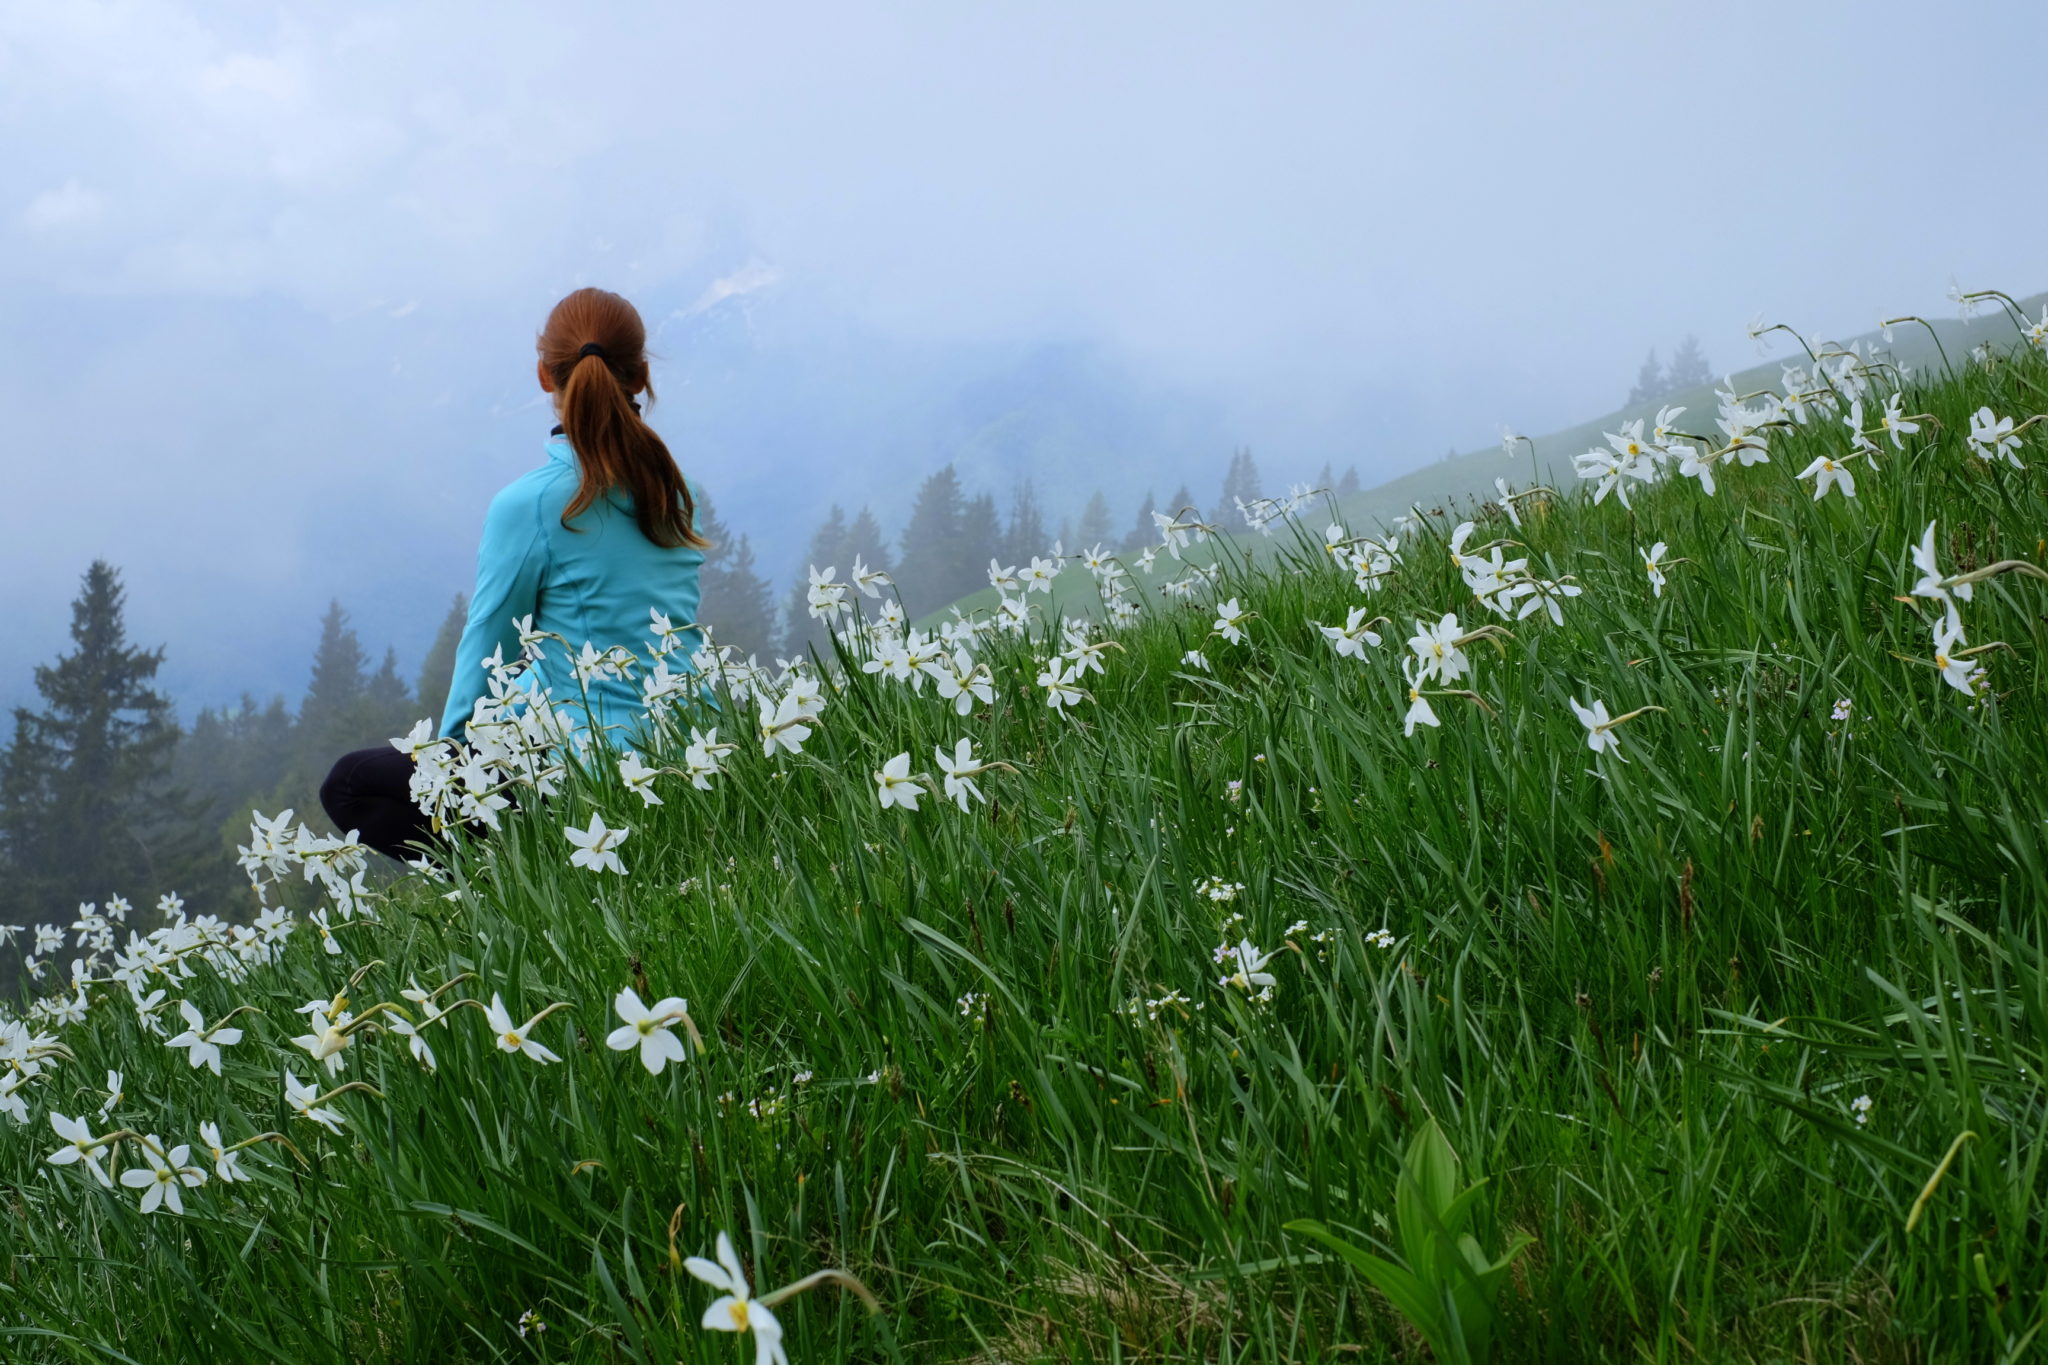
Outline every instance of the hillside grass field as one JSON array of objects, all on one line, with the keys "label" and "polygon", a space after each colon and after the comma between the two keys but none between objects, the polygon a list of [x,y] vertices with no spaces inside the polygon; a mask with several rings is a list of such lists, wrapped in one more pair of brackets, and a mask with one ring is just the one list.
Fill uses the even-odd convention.
[{"label": "hillside grass field", "polygon": [[[1458,502],[1494,500],[1496,479],[1526,487],[1533,482],[1555,484],[1572,479],[1572,458],[1632,421],[1650,422],[1664,405],[1682,407],[1698,418],[1715,410],[1717,384],[1674,391],[1655,401],[1624,406],[1592,420],[1546,434],[1516,437],[1497,445],[1432,461],[1384,482],[1335,500],[1334,515],[1348,526],[1362,529],[1385,525],[1416,508],[1439,509]],[[1992,309],[1969,317],[1916,320],[1846,338],[1840,344],[1880,350],[1895,363],[1921,373],[1938,372],[1946,365],[1964,361],[1977,346],[2007,346],[2014,340],[2014,323],[2004,310]],[[1098,612],[1097,592],[1091,575],[1077,563],[1060,571],[1051,588],[1051,609],[1072,614]],[[1724,381],[1741,393],[1782,385],[1783,366],[1807,361],[1796,345],[1788,356],[1733,371]],[[955,605],[968,614],[995,610],[1001,594],[991,588],[972,593]],[[1273,549],[1264,537],[1226,536],[1255,558]],[[2015,300],[2024,314],[2037,317],[2048,304],[2048,293]],[[919,623],[933,629],[950,615],[950,607],[926,614]],[[1206,564],[1214,551],[1214,543],[1190,547],[1190,557]],[[1372,458],[1384,468],[1387,452],[1372,452]],[[1070,554],[1088,550],[1089,546],[1069,545]],[[1765,340],[1782,343],[1784,337],[1773,332]]]},{"label": "hillside grass field", "polygon": [[[276,913],[245,933],[135,910],[128,925],[62,908],[33,1014],[0,1035],[12,1121],[0,1123],[0,1354],[17,1362],[516,1362],[824,1361],[2013,1360],[2037,1351],[2047,1311],[2048,589],[2048,452],[2048,353],[2025,344],[1914,376],[1899,407],[1920,429],[1850,460],[1856,488],[1814,499],[1810,462],[1849,456],[1848,386],[1873,431],[1894,371],[1859,360],[1767,432],[1768,463],[1723,462],[1713,494],[1674,465],[1596,504],[1581,485],[1423,518],[1394,545],[1347,545],[1309,508],[1256,558],[1229,542],[1194,599],[1150,598],[1055,708],[1040,677],[1065,640],[1053,621],[971,640],[992,695],[956,703],[860,663],[900,645],[870,633],[819,681],[744,677],[783,718],[728,690],[712,723],[731,751],[677,741],[634,766],[570,765],[550,798],[514,781],[494,835],[456,837],[444,873],[331,895],[358,855],[278,826],[252,833],[250,863]],[[829,1268],[858,1280],[879,1308],[833,1279],[749,1310],[706,1280],[721,1232],[756,1296]],[[1528,563],[1482,585],[1540,583],[1489,612],[1470,577],[1490,544]],[[911,787],[969,739],[979,796]],[[1984,407],[2019,427],[2011,457],[1967,439]],[[615,1051],[622,989],[654,1007]],[[1931,522],[1936,571],[1912,562]]]}]

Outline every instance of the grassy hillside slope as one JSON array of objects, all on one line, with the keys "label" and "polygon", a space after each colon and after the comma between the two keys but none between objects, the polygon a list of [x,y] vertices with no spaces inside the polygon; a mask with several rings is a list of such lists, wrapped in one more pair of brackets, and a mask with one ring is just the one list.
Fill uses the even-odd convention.
[{"label": "grassy hillside slope", "polygon": [[[1649,428],[1662,405],[1682,406],[1701,429],[1711,433],[1717,384],[1681,391],[1649,404],[1624,406],[1573,427],[1516,442],[1512,456],[1497,445],[1439,460],[1335,502],[1334,515],[1355,528],[1383,526],[1415,507],[1440,508],[1495,498],[1497,477],[1518,488],[1541,482],[1559,488],[1576,481],[1571,458],[1588,449],[1606,446],[1605,435],[1639,419]],[[1967,320],[1944,318],[1893,326],[1889,340],[1878,330],[1838,339],[1835,344],[1879,351],[1923,381],[1939,376],[1945,366],[1965,364],[1973,348],[1985,344],[2003,347],[2015,344],[2017,329],[2009,312],[1988,304]],[[1093,613],[1099,609],[1093,581],[1084,568],[1069,564],[1053,585],[1052,604],[1066,613]],[[1795,349],[1790,358],[1753,366],[1726,376],[1739,393],[1782,389],[1780,377],[1786,364],[1810,365],[1807,356]],[[992,610],[1000,594],[983,589],[957,604],[964,613]],[[2029,317],[2039,318],[2048,293],[2019,300]],[[932,626],[950,614],[948,608],[923,619]],[[1196,546],[1193,559],[1208,563],[1208,551]],[[1243,538],[1253,553],[1260,553],[1255,539]],[[1782,343],[1785,334],[1775,332],[1768,340]],[[1066,546],[1070,554],[1090,547]]]},{"label": "grassy hillside slope", "polygon": [[[1820,502],[1797,473],[1849,441],[1830,414],[1772,435],[1770,463],[1724,470],[1715,496],[1675,475],[1596,506],[1578,492],[1482,519],[1461,552],[1493,542],[1559,596],[1560,623],[1482,608],[1433,517],[1369,596],[1322,548],[1320,517],[1257,563],[1227,555],[1217,588],[1120,633],[1069,708],[1034,681],[1057,641],[989,634],[971,644],[993,694],[966,707],[860,667],[807,705],[800,752],[764,756],[755,703],[725,699],[723,772],[674,744],[647,757],[661,772],[572,770],[548,800],[516,782],[498,834],[456,844],[445,883],[414,875],[349,915],[329,895],[349,850],[253,838],[258,875],[301,908],[253,945],[201,924],[50,955],[35,1030],[0,1035],[19,1112],[0,1126],[0,1344],[18,1361],[737,1361],[762,1344],[692,1271],[726,1230],[756,1292],[839,1267],[873,1290],[880,1315],[827,1284],[772,1304],[790,1360],[1418,1360],[1438,1298],[1378,1287],[1297,1221],[1456,1282],[1405,1151],[1439,1131],[1459,1165],[1429,1187],[1488,1182],[1457,1214],[1487,1257],[1533,1240],[1485,1291],[1467,1285],[1442,1359],[2007,1359],[2048,1322],[2043,1170],[2048,1028],[2048,581],[2048,457],[2035,424],[2010,464],[1972,451],[1970,414],[2048,412],[2048,356],[2032,350],[1910,388],[1923,430]],[[682,1041],[658,1075],[608,1043],[623,988],[684,999],[702,1050]],[[1408,635],[1451,611],[1470,671],[1420,685],[1436,723],[1412,723]],[[929,789],[910,811],[878,799],[896,773],[933,775],[963,737],[990,763],[963,811]],[[1939,651],[1910,553],[1931,521],[1938,573],[1969,639]],[[211,1030],[240,1008],[217,1075],[172,1046],[187,1001]],[[191,1142],[179,1202],[145,1212],[153,1153]],[[628,829],[616,870],[571,864],[595,816]],[[1385,638],[1344,657],[1323,630],[1362,606]],[[201,1124],[243,1149],[244,1182],[224,1183]],[[1235,643],[1216,633],[1212,603],[1232,595],[1250,612]],[[73,1149],[140,1179],[102,1188]],[[1637,550],[1668,541],[1660,593]]]}]

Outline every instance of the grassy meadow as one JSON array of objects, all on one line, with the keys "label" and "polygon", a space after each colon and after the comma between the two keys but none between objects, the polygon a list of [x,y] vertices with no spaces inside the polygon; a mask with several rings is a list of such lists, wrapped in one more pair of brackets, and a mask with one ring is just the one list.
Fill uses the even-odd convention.
[{"label": "grassy meadow", "polygon": [[[726,695],[636,768],[571,764],[548,799],[515,782],[495,835],[457,840],[444,873],[331,896],[353,854],[256,832],[250,858],[278,915],[237,953],[227,926],[170,927],[146,904],[102,934],[62,908],[33,1019],[0,1036],[19,1110],[0,1124],[0,1356],[20,1362],[722,1362],[772,1358],[773,1334],[705,1329],[716,1290],[688,1266],[727,1232],[756,1295],[831,1267],[860,1281],[880,1310],[832,1280],[772,1303],[789,1361],[2008,1360],[2039,1352],[2047,1312],[2048,582],[2003,562],[2048,563],[2048,427],[2021,429],[2014,463],[1971,444],[1972,413],[2048,413],[2048,353],[2023,341],[1905,383],[1901,447],[1877,426],[1895,372],[1860,359],[1767,429],[1768,463],[1721,460],[1712,496],[1675,464],[1595,504],[1589,482],[1424,516],[1397,536],[1305,506],[1258,553],[1211,540],[1219,579],[1181,600],[1157,592],[1184,564],[1130,571],[1143,618],[1107,637],[1068,705],[1049,706],[1045,660],[1070,644],[1053,620],[963,638],[991,692],[965,706],[860,663],[902,643],[855,639],[814,702],[790,679],[739,677],[810,733],[764,757],[759,696]],[[659,1074],[608,1043],[625,989],[688,1002],[648,1028],[677,1042]],[[1409,724],[1411,683],[1446,612],[1470,671],[1417,685],[1437,724]],[[1853,458],[1854,499],[1796,476],[1817,458],[1848,455],[1850,386],[1878,453]],[[179,1002],[242,1031],[210,1068],[178,1046]],[[1496,541],[1508,561],[1505,617],[1476,600],[1468,563]],[[1933,521],[1937,574],[1966,637],[1935,648],[1947,605],[1909,557]],[[935,787],[963,737],[981,765],[963,811]],[[627,837],[574,864],[595,815]],[[686,752],[692,723],[738,747]],[[205,1148],[243,1143],[234,1182]],[[86,1125],[70,1161],[51,1115]],[[1712,436],[1712,401],[1675,426]],[[1663,542],[1661,593],[1643,558]]]}]

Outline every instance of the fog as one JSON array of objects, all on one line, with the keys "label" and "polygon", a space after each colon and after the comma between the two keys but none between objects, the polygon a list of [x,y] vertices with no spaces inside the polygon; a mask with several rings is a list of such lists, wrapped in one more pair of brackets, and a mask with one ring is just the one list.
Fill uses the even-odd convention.
[{"label": "fog", "polygon": [[2041,289],[2043,94],[2026,56],[2048,50],[2048,16],[2040,5],[1574,6],[1164,3],[647,5],[3,3],[0,19],[0,399],[9,414],[0,551],[0,702],[27,699],[30,666],[63,648],[68,599],[95,555],[124,570],[134,634],[170,650],[163,681],[185,707],[302,688],[319,611],[338,597],[373,650],[394,643],[409,673],[471,566],[489,495],[536,461],[549,418],[532,381],[532,333],[560,293],[593,282],[633,297],[656,333],[657,424],[780,589],[828,503],[871,504],[894,531],[917,481],[948,460],[998,495],[1031,472],[1057,521],[1102,487],[1123,524],[1146,489],[1213,492],[1233,447],[1249,446],[1273,485],[1353,462],[1369,484],[1517,429],[1559,428],[1618,405],[1645,351],[1698,333],[1717,370],[1753,363],[1752,316],[1848,335],[1895,311],[1950,312],[1948,286]]}]

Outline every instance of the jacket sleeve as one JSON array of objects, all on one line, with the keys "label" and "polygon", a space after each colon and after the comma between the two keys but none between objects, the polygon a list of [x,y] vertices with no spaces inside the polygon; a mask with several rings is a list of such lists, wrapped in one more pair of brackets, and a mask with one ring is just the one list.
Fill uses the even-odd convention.
[{"label": "jacket sleeve", "polygon": [[493,500],[487,513],[478,555],[477,575],[466,624],[458,646],[452,682],[439,730],[442,737],[462,738],[477,701],[489,692],[484,661],[501,648],[508,663],[518,657],[519,637],[513,621],[536,612],[547,565],[548,540],[539,497],[529,481],[523,480],[502,490]]}]

